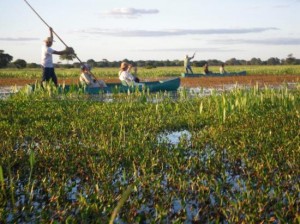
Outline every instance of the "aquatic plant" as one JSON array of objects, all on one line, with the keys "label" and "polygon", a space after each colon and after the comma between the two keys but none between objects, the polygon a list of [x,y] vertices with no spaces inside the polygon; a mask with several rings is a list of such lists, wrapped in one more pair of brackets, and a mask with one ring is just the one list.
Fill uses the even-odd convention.
[{"label": "aquatic plant", "polygon": [[[272,222],[295,223],[299,221],[300,194],[300,161],[300,88],[288,89],[284,87],[279,89],[261,88],[257,86],[249,89],[238,88],[220,93],[213,92],[211,96],[200,97],[196,96],[191,97],[185,92],[178,93],[175,97],[165,93],[150,94],[146,93],[110,94],[108,102],[105,95],[90,97],[75,91],[68,95],[50,89],[32,94],[25,91],[0,102],[0,192],[1,197],[0,210],[0,222],[11,223],[51,222],[86,223],[155,223],[197,223],[253,223]],[[166,138],[166,136],[183,133],[175,144]]]}]

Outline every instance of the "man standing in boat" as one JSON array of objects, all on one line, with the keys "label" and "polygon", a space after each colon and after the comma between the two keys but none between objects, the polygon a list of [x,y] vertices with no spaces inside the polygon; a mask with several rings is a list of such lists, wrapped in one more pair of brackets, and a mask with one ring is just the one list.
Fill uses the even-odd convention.
[{"label": "man standing in boat", "polygon": [[43,81],[49,81],[50,79],[54,82],[55,86],[59,86],[58,85],[57,77],[55,73],[53,61],[52,54],[62,55],[67,54],[74,54],[74,50],[71,48],[66,48],[65,50],[61,51],[57,51],[51,48],[51,47],[53,43],[53,30],[50,26],[49,31],[50,29],[50,37],[48,37],[44,40],[45,44],[42,48],[41,67],[42,65],[42,79],[41,83],[43,87]]},{"label": "man standing in boat", "polygon": [[195,52],[192,57],[189,57],[187,54],[184,60],[184,66],[187,74],[188,73],[189,73],[190,70],[191,74],[193,74],[192,67],[191,69],[191,64],[190,60],[194,58],[195,54]]}]

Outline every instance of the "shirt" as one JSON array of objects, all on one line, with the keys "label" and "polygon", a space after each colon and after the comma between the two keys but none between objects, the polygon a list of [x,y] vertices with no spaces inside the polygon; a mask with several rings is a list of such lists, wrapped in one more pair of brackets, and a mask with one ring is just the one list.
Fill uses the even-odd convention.
[{"label": "shirt", "polygon": [[41,65],[46,68],[51,68],[55,67],[53,65],[53,60],[52,55],[55,50],[50,47],[44,46],[42,48]]},{"label": "shirt", "polygon": [[190,57],[185,57],[184,60],[184,67],[186,67],[190,66],[191,62],[190,64],[190,60],[194,58],[194,56]]},{"label": "shirt", "polygon": [[91,74],[87,73],[83,73],[85,72],[81,73],[80,78],[80,82],[84,85],[88,85],[88,86],[93,88],[94,87],[105,87],[107,86],[104,81],[100,80],[95,80],[95,79]]},{"label": "shirt", "polygon": [[130,85],[131,84],[134,82],[134,76],[128,72],[126,71],[120,71],[119,75],[119,79],[122,81],[124,81],[128,84]]}]

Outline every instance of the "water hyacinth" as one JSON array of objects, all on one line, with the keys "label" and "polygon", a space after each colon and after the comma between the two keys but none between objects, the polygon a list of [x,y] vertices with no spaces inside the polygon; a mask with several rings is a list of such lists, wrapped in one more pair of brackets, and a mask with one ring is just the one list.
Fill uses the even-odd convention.
[{"label": "water hyacinth", "polygon": [[261,89],[256,86],[249,89],[236,88],[231,91],[219,93],[215,92],[210,96],[198,97],[189,97],[186,92],[179,93],[174,97],[164,93],[151,94],[141,93],[102,95],[91,97],[74,92],[66,94],[57,93],[51,89],[30,94],[21,92],[5,100],[0,100],[0,136],[1,140],[0,161],[0,222],[9,223],[55,222],[86,223],[220,223],[261,223],[265,222],[286,223],[295,223],[299,221],[300,190],[300,138],[300,89],[273,89],[265,88]]}]

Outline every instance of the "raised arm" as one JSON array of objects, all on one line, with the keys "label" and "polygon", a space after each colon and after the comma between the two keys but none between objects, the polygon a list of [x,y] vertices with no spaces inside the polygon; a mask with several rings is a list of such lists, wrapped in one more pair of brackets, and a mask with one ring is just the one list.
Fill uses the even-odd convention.
[{"label": "raised arm", "polygon": [[66,54],[70,54],[70,53],[68,49],[60,51],[53,51],[53,54],[62,55]]},{"label": "raised arm", "polygon": [[53,41],[53,31],[52,27],[49,27],[50,32],[50,36]]},{"label": "raised arm", "polygon": [[131,72],[130,71],[132,67],[131,63],[130,65],[129,63],[127,70],[127,72]]}]

